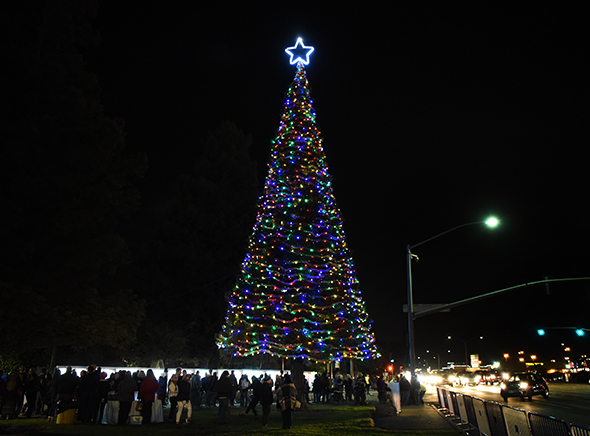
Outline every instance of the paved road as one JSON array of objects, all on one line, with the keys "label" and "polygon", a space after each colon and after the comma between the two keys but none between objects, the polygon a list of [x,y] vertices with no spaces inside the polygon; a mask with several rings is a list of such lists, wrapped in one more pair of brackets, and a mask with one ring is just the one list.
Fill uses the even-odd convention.
[{"label": "paved road", "polygon": [[549,383],[550,396],[547,400],[540,396],[534,396],[532,401],[518,398],[509,398],[507,403],[503,401],[499,394],[500,390],[499,386],[489,386],[461,387],[457,386],[451,389],[485,400],[497,402],[501,404],[507,404],[512,407],[555,417],[563,420],[567,422],[583,426],[590,427],[590,415],[588,412],[590,409],[590,385],[586,385],[569,383]]}]

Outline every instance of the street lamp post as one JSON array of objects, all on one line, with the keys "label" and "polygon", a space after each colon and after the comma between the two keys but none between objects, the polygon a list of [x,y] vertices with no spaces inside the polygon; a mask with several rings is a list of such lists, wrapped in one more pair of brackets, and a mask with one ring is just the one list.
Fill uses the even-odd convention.
[{"label": "street lamp post", "polygon": [[412,285],[411,262],[412,258],[417,258],[417,256],[412,254],[411,250],[417,247],[437,238],[460,228],[472,225],[484,224],[491,228],[496,227],[499,223],[498,219],[494,217],[490,217],[484,222],[479,221],[466,223],[452,228],[416,244],[406,246],[407,279],[407,301],[408,323],[408,337],[410,369],[412,375],[415,373],[415,361],[416,357],[414,331],[414,316],[413,293]]},{"label": "street lamp post", "polygon": [[[464,343],[465,363],[465,365],[469,365],[468,356],[468,352],[467,343],[477,338],[470,339],[468,340],[464,340],[454,336],[448,336],[448,338],[449,340],[454,339],[459,340],[459,341]],[[478,339],[483,340],[483,338],[481,335]]]}]

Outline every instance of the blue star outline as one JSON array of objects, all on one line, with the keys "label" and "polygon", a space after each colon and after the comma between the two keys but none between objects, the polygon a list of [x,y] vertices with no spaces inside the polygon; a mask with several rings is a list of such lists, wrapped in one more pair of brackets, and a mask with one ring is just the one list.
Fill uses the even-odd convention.
[{"label": "blue star outline", "polygon": [[[285,49],[285,52],[290,55],[290,64],[292,65],[296,64],[300,62],[305,65],[309,65],[309,58],[311,54],[314,50],[314,47],[310,46],[305,46],[301,37],[299,37],[296,42],[295,46]],[[302,55],[305,50],[306,52],[302,57]]]}]

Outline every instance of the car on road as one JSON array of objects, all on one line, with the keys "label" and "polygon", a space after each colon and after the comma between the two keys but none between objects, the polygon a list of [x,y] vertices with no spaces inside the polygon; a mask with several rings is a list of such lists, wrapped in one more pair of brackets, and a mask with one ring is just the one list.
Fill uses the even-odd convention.
[{"label": "car on road", "polygon": [[459,380],[457,376],[457,372],[452,370],[445,369],[445,370],[440,371],[438,375],[440,376],[442,381],[441,384],[444,385],[454,386],[458,384],[459,384]]},{"label": "car on road", "polygon": [[508,401],[508,397],[518,397],[523,398],[528,397],[530,401],[534,395],[541,395],[545,398],[548,398],[549,394],[549,389],[546,381],[539,373],[520,372],[518,373],[514,373],[509,379],[504,381],[501,385],[501,389],[500,394],[505,401]]},{"label": "car on road", "polygon": [[478,375],[474,372],[462,371],[457,374],[458,384],[462,386],[474,386],[478,384],[479,380],[479,379]]},{"label": "car on road", "polygon": [[501,377],[497,371],[491,370],[479,370],[474,373],[478,376],[478,383],[481,384],[492,385],[497,384],[501,381]]}]

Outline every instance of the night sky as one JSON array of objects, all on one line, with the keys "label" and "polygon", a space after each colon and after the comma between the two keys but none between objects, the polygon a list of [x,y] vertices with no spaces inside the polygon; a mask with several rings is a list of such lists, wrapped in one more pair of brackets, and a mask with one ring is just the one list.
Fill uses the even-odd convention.
[{"label": "night sky", "polygon": [[[587,46],[582,11],[564,6],[543,7],[536,3],[514,9],[493,4],[433,2],[429,5],[371,7],[330,2],[249,2],[203,8],[200,2],[133,3],[101,2],[96,26],[102,36],[101,46],[85,55],[89,69],[99,76],[106,115],[125,118],[128,149],[147,152],[151,166],[140,186],[144,203],[136,219],[146,219],[160,208],[177,173],[191,170],[200,140],[223,120],[231,120],[253,137],[252,155],[258,161],[262,188],[271,141],[278,124],[284,95],[296,73],[284,51],[300,36],[306,45],[315,46],[307,71],[335,193],[365,299],[379,343],[391,346],[398,362],[405,357],[407,319],[401,308],[406,301],[405,248],[461,224],[496,215],[502,222],[494,231],[478,225],[462,228],[413,250],[421,259],[413,265],[414,303],[446,303],[550,276],[554,278],[590,276],[587,221],[587,114],[585,91]],[[575,338],[573,332],[555,330],[548,338],[537,338],[537,327],[590,326],[587,314],[590,280],[564,284],[531,287],[416,321],[417,354],[442,354],[441,360],[463,361],[464,344],[446,339],[450,334],[469,342],[469,352],[479,352],[485,363],[500,359],[502,353],[520,349],[542,356],[564,341],[581,353],[590,351],[589,338]]]}]

